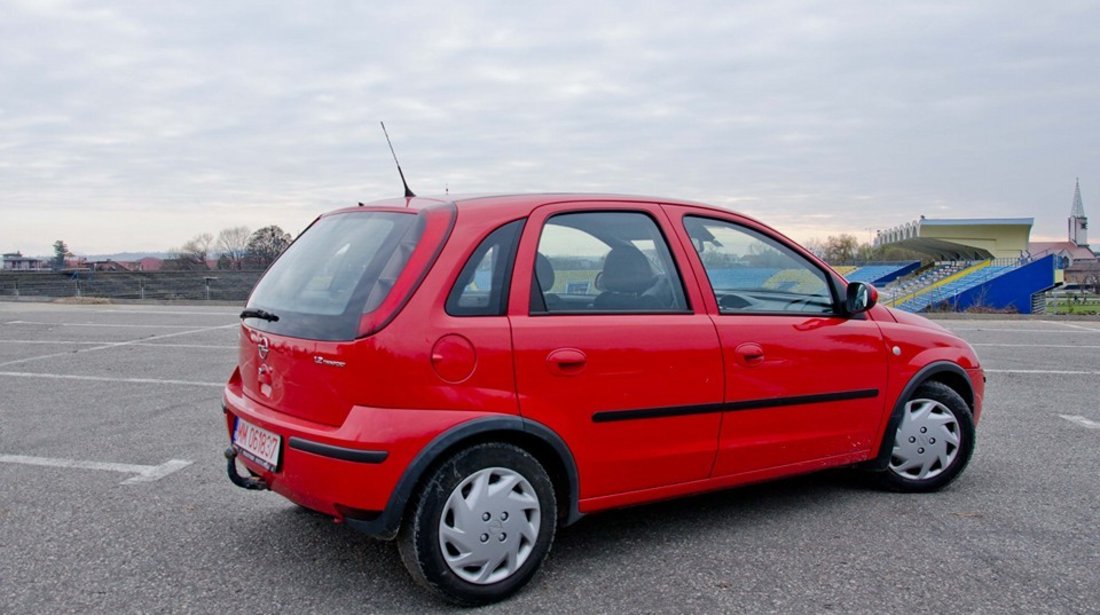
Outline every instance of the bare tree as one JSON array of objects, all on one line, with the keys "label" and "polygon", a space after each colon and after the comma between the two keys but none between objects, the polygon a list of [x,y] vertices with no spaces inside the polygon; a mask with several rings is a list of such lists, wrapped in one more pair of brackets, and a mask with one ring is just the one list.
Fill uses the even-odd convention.
[{"label": "bare tree", "polygon": [[1086,289],[1091,287],[1092,293],[1100,293],[1100,271],[1095,271],[1087,273],[1083,278],[1082,281]]},{"label": "bare tree", "polygon": [[819,258],[824,258],[826,251],[826,243],[820,239],[815,237],[808,240],[802,243],[803,247]]},{"label": "bare tree", "polygon": [[858,238],[850,234],[841,234],[827,237],[825,244],[825,260],[830,263],[835,264],[854,261],[857,255],[859,246]]},{"label": "bare tree", "polygon": [[857,246],[856,259],[863,262],[868,262],[876,260],[876,255],[877,253],[874,247],[868,243],[862,243]]},{"label": "bare tree", "polygon": [[247,252],[250,235],[249,229],[243,225],[224,229],[218,234],[215,245],[217,251],[227,258],[230,269],[241,269]]},{"label": "bare tree", "polygon": [[181,248],[170,251],[170,259],[175,259],[180,269],[195,270],[208,269],[207,258],[214,241],[213,236],[209,233],[202,233],[185,242]]}]

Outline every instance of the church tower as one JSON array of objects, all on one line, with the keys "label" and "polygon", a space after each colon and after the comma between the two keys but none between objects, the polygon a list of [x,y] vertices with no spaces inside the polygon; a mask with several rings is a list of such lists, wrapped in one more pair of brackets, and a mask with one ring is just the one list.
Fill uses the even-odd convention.
[{"label": "church tower", "polygon": [[1076,186],[1071,214],[1068,221],[1069,225],[1069,240],[1079,246],[1088,247],[1087,232],[1087,217],[1085,216],[1078,178]]}]

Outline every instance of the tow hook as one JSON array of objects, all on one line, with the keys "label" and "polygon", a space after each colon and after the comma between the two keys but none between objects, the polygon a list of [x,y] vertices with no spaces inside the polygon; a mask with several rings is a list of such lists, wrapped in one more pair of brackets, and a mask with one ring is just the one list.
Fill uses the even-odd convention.
[{"label": "tow hook", "polygon": [[263,480],[256,477],[245,477],[238,473],[235,462],[238,454],[235,448],[229,446],[224,454],[227,459],[227,473],[232,483],[239,487],[249,490],[268,490],[270,486]]}]

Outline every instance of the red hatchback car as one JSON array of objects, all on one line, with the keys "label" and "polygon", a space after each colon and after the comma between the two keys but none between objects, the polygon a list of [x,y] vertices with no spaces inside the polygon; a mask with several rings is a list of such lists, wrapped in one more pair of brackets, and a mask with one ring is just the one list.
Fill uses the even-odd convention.
[{"label": "red hatchback car", "polygon": [[950,483],[972,456],[985,379],[970,345],[924,318],[878,306],[873,286],[844,279],[807,251],[766,225],[730,211],[691,202],[623,196],[548,194],[451,199],[405,198],[345,209],[319,217],[263,276],[243,312],[239,364],[226,386],[224,399],[230,478],[242,488],[268,489],[374,536],[396,541],[412,577],[456,604],[498,601],[526,584],[550,549],[556,531],[588,513],[840,466],[860,466],[897,491],[931,491]]}]

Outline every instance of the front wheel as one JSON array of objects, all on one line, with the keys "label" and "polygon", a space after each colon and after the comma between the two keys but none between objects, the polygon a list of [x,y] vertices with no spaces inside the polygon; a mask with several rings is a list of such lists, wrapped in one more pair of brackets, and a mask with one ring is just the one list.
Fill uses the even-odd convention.
[{"label": "front wheel", "polygon": [[877,474],[881,483],[892,490],[908,492],[926,492],[938,490],[954,480],[965,468],[973,452],[975,440],[975,428],[970,408],[956,391],[939,382],[928,382],[919,386],[905,405],[892,442],[891,456],[887,469]]},{"label": "front wheel", "polygon": [[402,560],[414,579],[451,602],[467,607],[503,600],[525,585],[535,573],[549,550],[555,534],[557,512],[553,486],[544,468],[533,456],[518,447],[502,443],[486,443],[464,450],[442,464],[430,478],[412,508],[397,541]]}]

